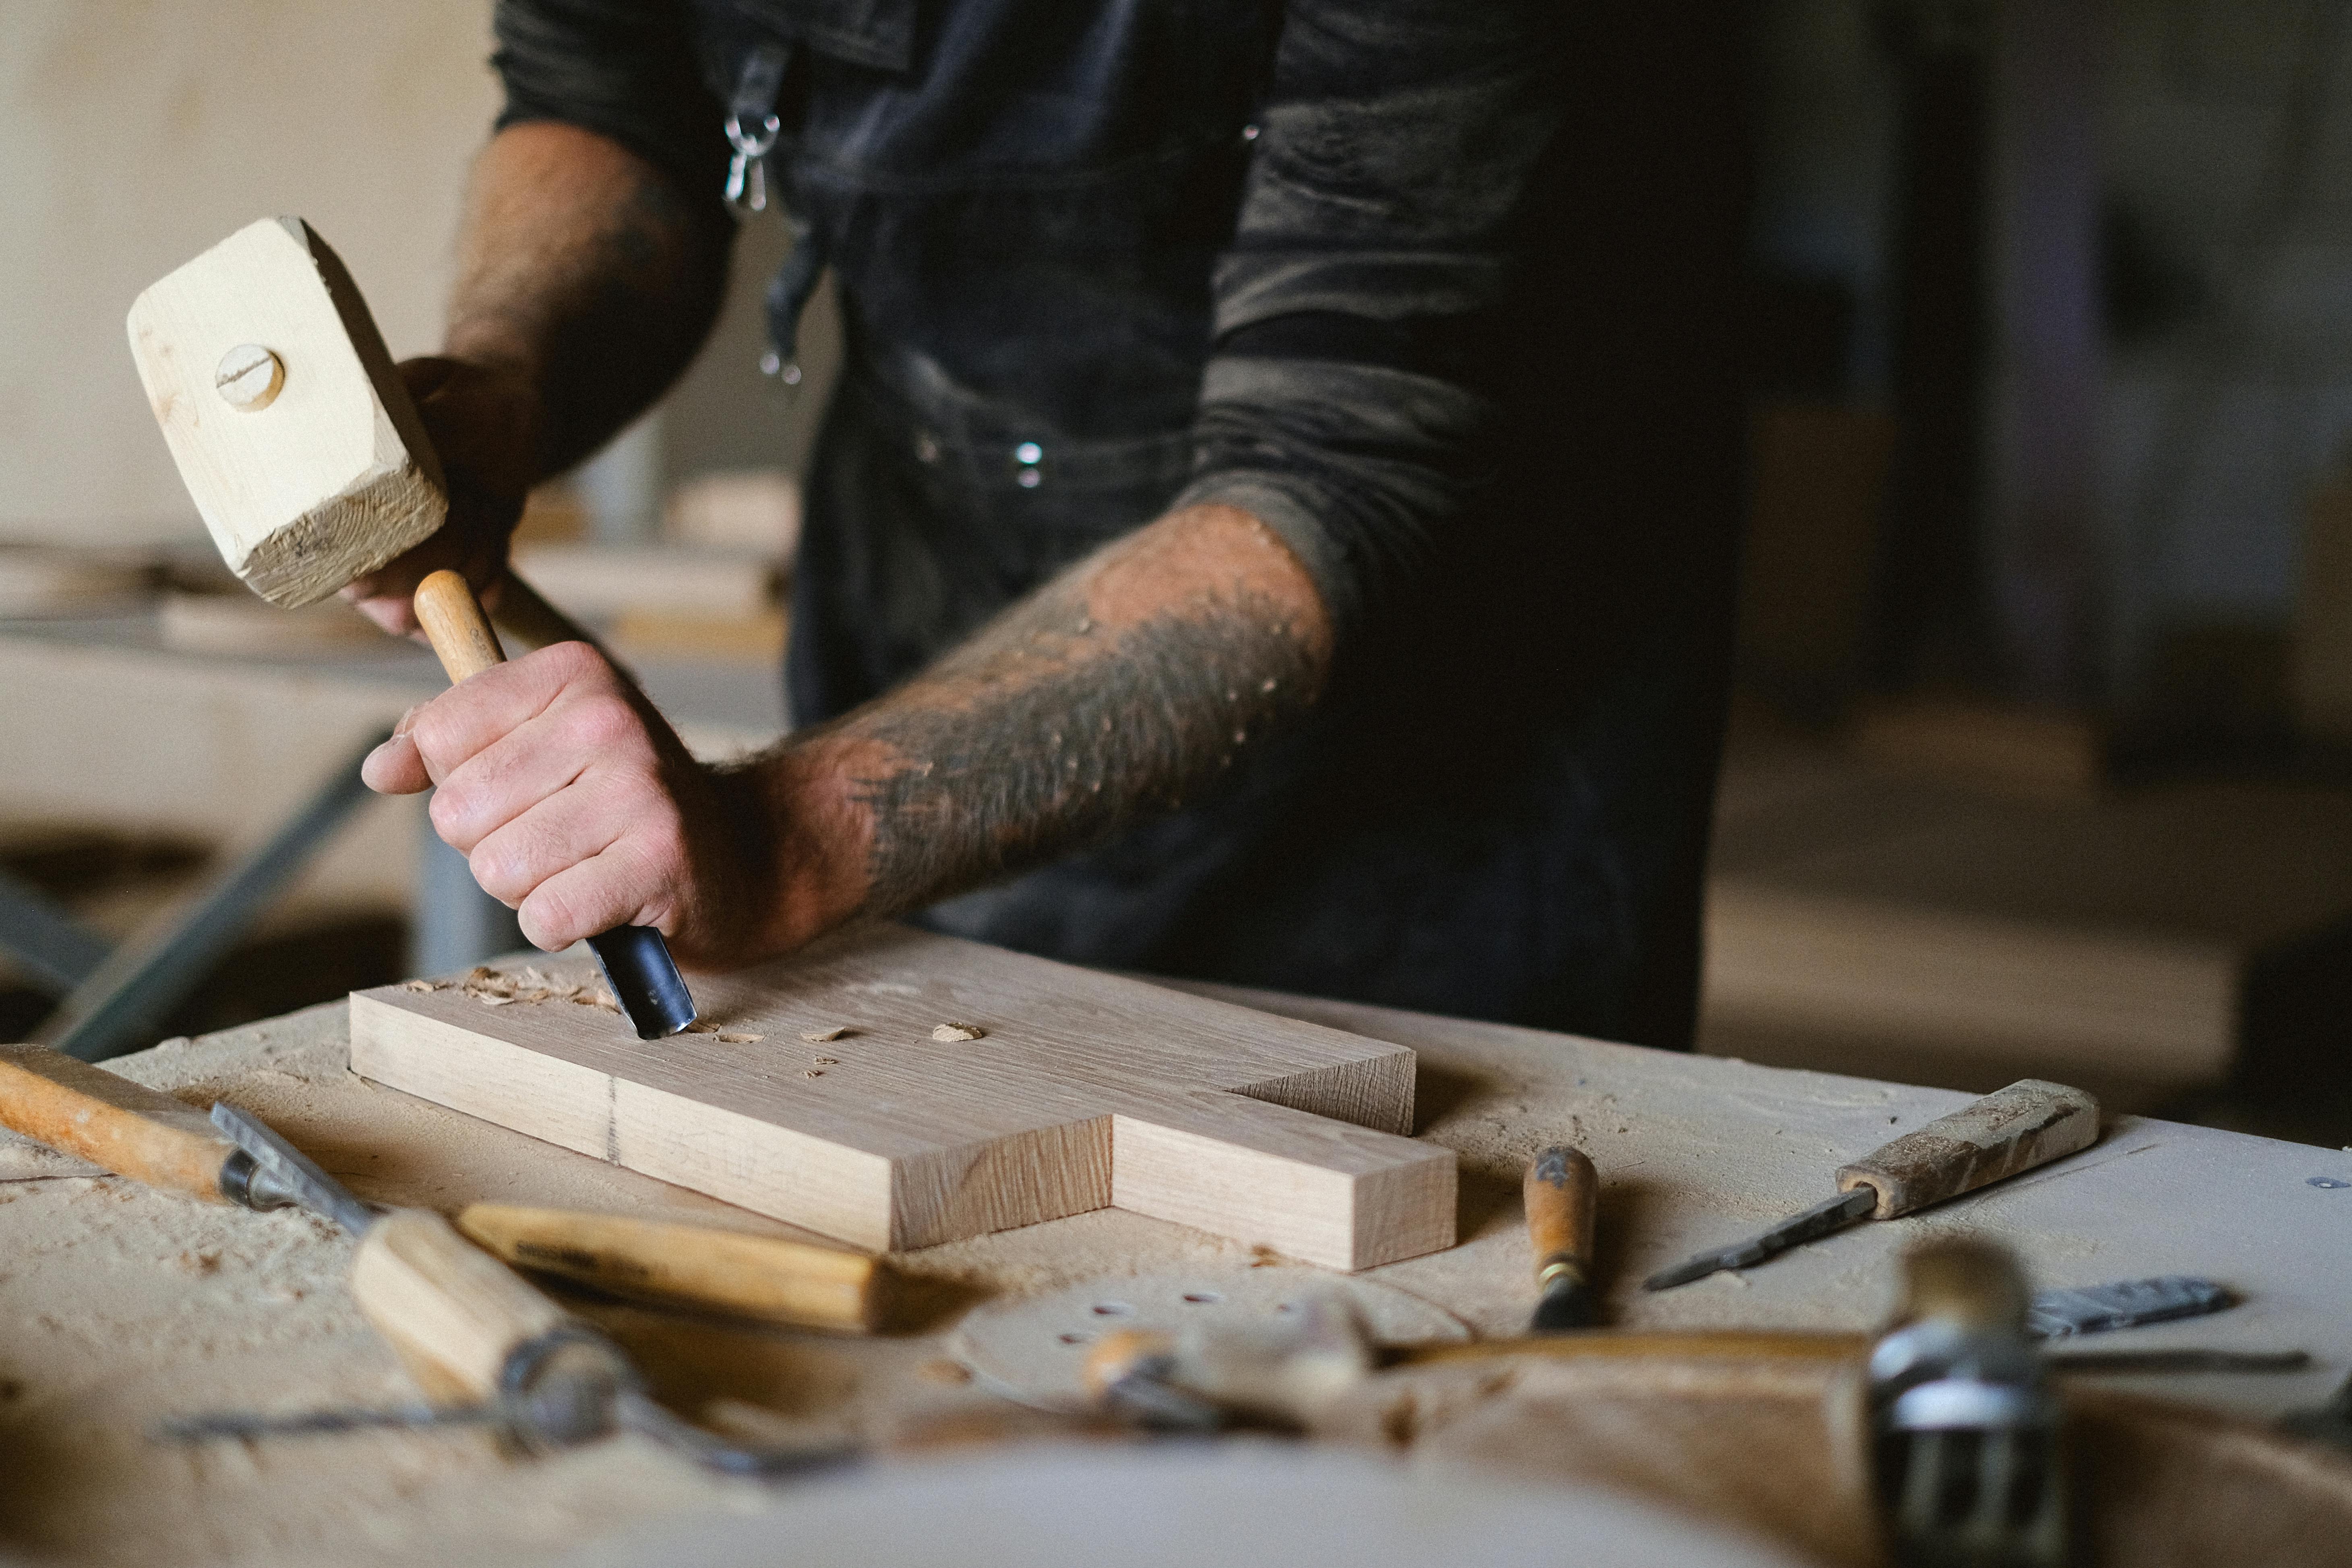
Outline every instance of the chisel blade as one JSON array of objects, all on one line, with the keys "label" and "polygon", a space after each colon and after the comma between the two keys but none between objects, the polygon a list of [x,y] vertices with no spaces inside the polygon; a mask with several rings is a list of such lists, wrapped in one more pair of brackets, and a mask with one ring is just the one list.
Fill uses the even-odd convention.
[{"label": "chisel blade", "polygon": [[1872,1189],[1864,1187],[1840,1194],[1798,1214],[1752,1239],[1732,1247],[1707,1251],[1650,1277],[1643,1284],[1646,1291],[1658,1291],[1680,1286],[1717,1272],[1752,1267],[1791,1247],[1836,1231],[1870,1215],[1877,1199]]},{"label": "chisel blade", "polygon": [[333,1221],[354,1237],[363,1234],[376,1218],[374,1211],[272,1130],[244,1110],[225,1102],[215,1103],[209,1120],[228,1140],[252,1158],[256,1166],[255,1184],[265,1183],[302,1207]]},{"label": "chisel blade", "polygon": [[676,1035],[696,1020],[698,1010],[660,931],[651,927],[622,926],[586,939],[615,998],[641,1040],[654,1040]]}]

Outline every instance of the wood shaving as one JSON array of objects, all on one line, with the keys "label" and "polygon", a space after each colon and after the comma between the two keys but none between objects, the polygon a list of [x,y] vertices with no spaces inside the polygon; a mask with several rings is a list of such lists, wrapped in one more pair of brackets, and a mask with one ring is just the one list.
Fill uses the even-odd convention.
[{"label": "wood shaving", "polygon": [[761,1035],[755,1033],[731,1032],[721,1032],[717,1037],[720,1043],[738,1044],[758,1043],[765,1037]]},{"label": "wood shaving", "polygon": [[937,1025],[931,1032],[931,1039],[943,1043],[969,1042],[985,1037],[985,1031],[975,1026],[962,1023],[950,1022]]},{"label": "wood shaving", "polygon": [[805,1076],[812,1078],[818,1078],[824,1076],[823,1069],[813,1068],[805,1070]]},{"label": "wood shaving", "polygon": [[686,1025],[682,1032],[693,1034],[715,1034],[719,1032],[718,1026],[704,1020],[697,1019]]},{"label": "wood shaving", "polygon": [[828,1056],[822,1056],[814,1059],[821,1066],[838,1065],[840,1058]]},{"label": "wood shaving", "polygon": [[421,994],[429,994],[446,987],[445,984],[415,977],[400,983],[400,988],[405,991]]},{"label": "wood shaving", "polygon": [[[546,974],[533,965],[509,975],[485,966],[476,966],[458,984],[464,994],[484,1005],[494,1007],[519,1003],[535,1004],[561,1000],[617,1013],[621,1011],[617,999],[600,981],[572,982]],[[442,988],[429,982],[410,982],[406,988],[429,990]]]},{"label": "wood shaving", "polygon": [[827,1043],[846,1037],[856,1031],[846,1026],[836,1026],[821,1031],[803,1032],[799,1037],[806,1043]]}]

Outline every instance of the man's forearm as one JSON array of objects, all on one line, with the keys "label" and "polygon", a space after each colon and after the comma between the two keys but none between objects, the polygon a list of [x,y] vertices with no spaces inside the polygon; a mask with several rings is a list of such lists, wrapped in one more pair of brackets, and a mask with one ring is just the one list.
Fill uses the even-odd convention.
[{"label": "man's forearm", "polygon": [[446,345],[449,356],[514,372],[535,390],[541,406],[535,442],[539,477],[562,470],[587,455],[655,399],[691,359],[707,335],[723,293],[730,226],[716,202],[698,202],[656,168],[608,138],[567,124],[530,121],[498,133],[477,161],[467,199]]},{"label": "man's forearm", "polygon": [[1177,807],[1223,774],[1242,750],[1311,704],[1330,662],[1331,626],[1311,578],[1289,550],[1259,521],[1233,508],[1210,505],[1171,515],[1069,570],[907,684],[828,725],[793,739],[759,767],[764,792],[779,822],[784,906],[774,944],[790,945],[851,913],[893,915],[1096,842],[1135,816]]}]

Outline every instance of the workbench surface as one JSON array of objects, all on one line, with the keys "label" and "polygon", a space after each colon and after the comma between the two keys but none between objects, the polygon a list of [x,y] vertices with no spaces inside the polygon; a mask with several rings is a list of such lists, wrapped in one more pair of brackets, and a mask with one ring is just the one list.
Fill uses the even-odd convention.
[{"label": "workbench surface", "polygon": [[[2113,1379],[2118,1384],[2259,1414],[2319,1403],[2352,1360],[2352,1154],[2142,1119],[2120,1118],[2094,1149],[1937,1211],[1849,1231],[1758,1269],[1646,1297],[1637,1280],[1701,1246],[1735,1239],[1827,1194],[1835,1165],[1966,1100],[1962,1095],[1355,1006],[1201,987],[1209,994],[1410,1046],[1421,1051],[1420,1132],[1462,1154],[1461,1246],[1370,1275],[1453,1312],[1483,1335],[1514,1331],[1532,1300],[1517,1187],[1526,1160],[1563,1137],[1588,1149],[1602,1174],[1601,1268],[1619,1324],[1867,1330],[1887,1310],[1897,1249],[1927,1234],[1984,1234],[2013,1246],[2040,1286],[2198,1272],[2240,1290],[2244,1303],[2221,1316],[2110,1335],[2106,1346],[2308,1350],[2305,1373]],[[77,1563],[507,1563],[556,1556],[627,1524],[768,1506],[759,1488],[708,1478],[633,1437],[548,1458],[510,1458],[478,1429],[383,1432],[185,1447],[150,1441],[163,1416],[227,1408],[277,1411],[410,1401],[415,1392],[341,1289],[350,1244],[317,1218],[207,1207],[108,1177],[0,1182],[0,1556]],[[903,1256],[925,1305],[922,1331],[866,1341],[742,1327],[594,1300],[577,1305],[629,1347],[672,1407],[753,1439],[907,1446],[1001,1432],[1003,1407],[944,1356],[945,1333],[971,1301],[1143,1273],[1294,1267],[1240,1245],[1120,1211],[1107,1210]],[[256,1111],[371,1200],[441,1208],[488,1199],[665,1215],[789,1236],[791,1228],[359,1080],[345,1070],[345,1011],[340,1004],[143,1053],[110,1065],[199,1103],[225,1098]]]}]

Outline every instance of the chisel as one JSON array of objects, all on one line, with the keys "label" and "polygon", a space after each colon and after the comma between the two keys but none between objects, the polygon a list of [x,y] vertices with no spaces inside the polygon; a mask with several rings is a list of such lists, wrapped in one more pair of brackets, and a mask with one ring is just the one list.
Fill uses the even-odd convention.
[{"label": "chisel", "polygon": [[[544,1208],[476,1204],[457,1214],[457,1227],[474,1242],[505,1261],[622,1294],[774,1323],[856,1332],[874,1329],[885,1308],[888,1277],[880,1261],[867,1256],[710,1227]],[[0,1045],[0,1126],[121,1175],[200,1199],[262,1211],[299,1205],[304,1198],[225,1135],[205,1114],[166,1094],[44,1047]]]},{"label": "chisel", "polygon": [[2083,1090],[2044,1080],[2024,1079],[1916,1130],[1837,1170],[1838,1194],[1747,1242],[1698,1255],[1644,1280],[1644,1289],[1657,1292],[1718,1272],[1750,1268],[1790,1248],[1867,1218],[1890,1219],[2018,1173],[2090,1145],[2099,1135],[2099,1107],[2094,1098]]},{"label": "chisel", "polygon": [[[697,1008],[658,929],[625,925],[586,939],[615,997],[641,1040],[658,1039],[678,1033],[697,1019]],[[504,661],[503,650],[464,576],[446,569],[425,576],[413,599],[415,615],[454,685]]]},{"label": "chisel", "polygon": [[1539,1298],[1529,1325],[1530,1333],[1542,1334],[1589,1328],[1599,1321],[1599,1297],[1591,1278],[1599,1178],[1591,1161],[1580,1150],[1565,1144],[1548,1147],[1530,1163],[1523,1180],[1523,1193]]},{"label": "chisel", "polygon": [[737,1474],[775,1475],[840,1461],[842,1453],[744,1449],[678,1419],[653,1399],[626,1354],[596,1329],[577,1321],[431,1211],[395,1209],[379,1214],[254,1117],[226,1103],[215,1103],[209,1120],[257,1166],[257,1177],[359,1238],[348,1286],[362,1314],[394,1348],[436,1406],[424,1411],[310,1413],[289,1417],[229,1414],[170,1422],[170,1434],[184,1439],[346,1430],[370,1425],[497,1424],[529,1447],[543,1451],[576,1446],[622,1431],[636,1432],[717,1470]]}]

